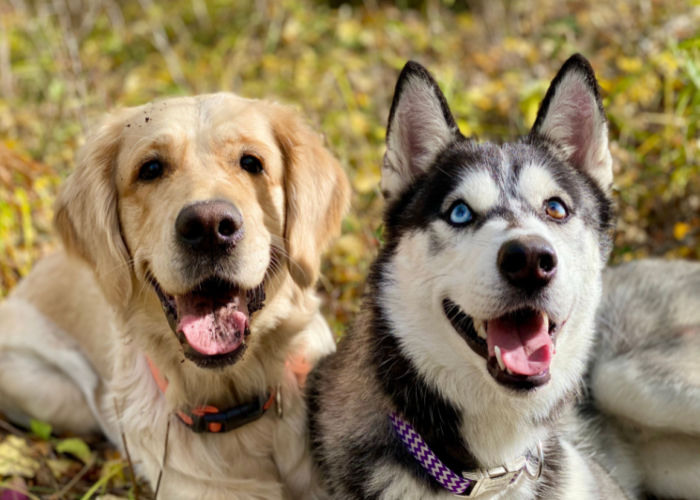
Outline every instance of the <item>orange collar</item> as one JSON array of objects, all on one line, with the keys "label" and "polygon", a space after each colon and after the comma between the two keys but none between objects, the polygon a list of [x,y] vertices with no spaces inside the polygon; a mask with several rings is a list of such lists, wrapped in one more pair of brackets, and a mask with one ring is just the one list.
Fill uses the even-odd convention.
[{"label": "orange collar", "polygon": [[[195,408],[188,412],[176,410],[177,417],[188,427],[196,433],[218,433],[231,431],[260,418],[270,407],[275,400],[278,392],[272,388],[264,395],[260,395],[253,401],[222,410],[210,405]],[[165,393],[168,386],[168,381],[160,372],[150,358],[146,356],[147,363],[154,379],[161,392]]]}]

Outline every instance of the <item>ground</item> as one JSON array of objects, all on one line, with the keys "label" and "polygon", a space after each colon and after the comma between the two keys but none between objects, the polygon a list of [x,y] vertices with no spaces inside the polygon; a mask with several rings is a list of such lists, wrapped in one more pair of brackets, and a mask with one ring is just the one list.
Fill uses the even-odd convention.
[{"label": "ground", "polygon": [[[324,312],[337,335],[342,335],[357,308],[367,268],[381,240],[379,176],[386,120],[396,76],[407,59],[415,59],[427,66],[439,80],[464,134],[497,141],[524,134],[532,124],[539,102],[558,67],[571,53],[580,52],[590,59],[599,77],[610,125],[619,219],[613,263],[647,255],[700,258],[700,4],[695,0],[624,0],[613,2],[538,0],[405,0],[394,4],[374,0],[327,3],[309,0],[277,1],[172,0],[158,5],[152,0],[119,3],[114,0],[13,0],[0,5],[0,298],[7,293],[38,258],[55,248],[56,238],[51,226],[52,203],[61,180],[72,168],[74,153],[101,114],[113,107],[138,104],[163,96],[230,90],[249,97],[271,97],[298,107],[324,136],[351,178],[355,193],[351,212],[344,222],[342,236],[328,253],[320,288],[325,300]],[[107,494],[144,498],[149,494],[135,491],[124,459],[100,440],[80,440],[51,436],[48,427],[37,422],[32,430],[17,429],[0,420],[0,486],[26,487],[33,497],[86,498]]]}]

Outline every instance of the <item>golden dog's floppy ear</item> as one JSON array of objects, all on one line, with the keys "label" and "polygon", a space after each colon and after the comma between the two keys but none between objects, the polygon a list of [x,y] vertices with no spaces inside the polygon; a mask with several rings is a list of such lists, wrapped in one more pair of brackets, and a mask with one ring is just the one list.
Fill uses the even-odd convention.
[{"label": "golden dog's floppy ear", "polygon": [[67,251],[85,260],[94,271],[98,282],[108,300],[114,304],[124,304],[130,297],[132,286],[128,251],[121,235],[117,206],[118,202],[114,176],[124,121],[117,115],[108,117],[98,131],[88,138],[78,155],[76,168],[65,182],[57,199],[55,209],[55,224]]},{"label": "golden dog's floppy ear", "polygon": [[321,136],[312,130],[292,110],[273,104],[270,118],[275,135],[282,151],[285,167],[285,186],[286,204],[285,235],[291,276],[302,288],[315,284],[319,273],[321,254],[333,238],[339,234],[341,221],[349,205],[350,189],[347,177],[336,158],[324,147]]}]

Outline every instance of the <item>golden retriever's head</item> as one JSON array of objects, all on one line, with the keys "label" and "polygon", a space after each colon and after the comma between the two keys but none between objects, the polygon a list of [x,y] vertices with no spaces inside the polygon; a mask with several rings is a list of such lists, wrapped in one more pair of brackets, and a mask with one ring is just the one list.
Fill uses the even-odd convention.
[{"label": "golden retriever's head", "polygon": [[349,197],[349,185],[341,168],[316,135],[289,109],[269,102],[249,100],[225,93],[193,97],[175,98],[120,111],[109,117],[103,126],[89,139],[80,154],[76,171],[69,177],[57,201],[56,224],[66,247],[90,263],[108,300],[123,311],[135,293],[144,289],[158,296],[165,315],[189,359],[204,367],[232,364],[244,350],[252,316],[275,294],[281,273],[288,273],[301,289],[313,286],[318,276],[321,252],[337,232]]}]

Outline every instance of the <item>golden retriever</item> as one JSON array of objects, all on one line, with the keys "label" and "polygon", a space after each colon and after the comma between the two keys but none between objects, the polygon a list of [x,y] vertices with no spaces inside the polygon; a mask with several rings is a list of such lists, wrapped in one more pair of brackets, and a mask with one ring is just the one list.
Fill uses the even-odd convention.
[{"label": "golden retriever", "polygon": [[113,113],[86,143],[56,202],[56,224],[66,250],[41,261],[0,307],[0,411],[21,423],[31,417],[51,422],[57,430],[81,433],[100,430],[121,447],[122,434],[137,470],[155,487],[160,475],[159,498],[312,498],[313,480],[305,433],[305,409],[300,388],[306,367],[335,348],[331,332],[320,315],[314,285],[320,272],[320,254],[338,230],[349,199],[349,185],[341,167],[312,130],[290,109],[274,103],[220,94],[173,98]]}]

